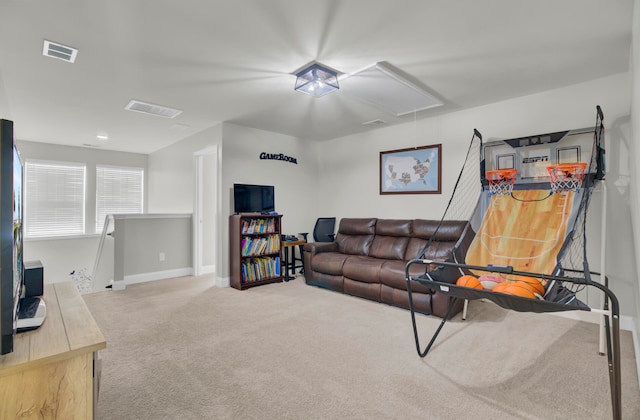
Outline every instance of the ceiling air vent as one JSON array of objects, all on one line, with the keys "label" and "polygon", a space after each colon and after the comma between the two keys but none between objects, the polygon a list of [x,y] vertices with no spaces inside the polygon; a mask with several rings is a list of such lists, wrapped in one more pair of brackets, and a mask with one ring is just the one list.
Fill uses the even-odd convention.
[{"label": "ceiling air vent", "polygon": [[167,118],[173,118],[177,116],[184,111],[164,106],[148,103],[136,100],[131,100],[124,109],[128,110]]},{"label": "ceiling air vent", "polygon": [[52,41],[44,40],[43,51],[43,55],[49,57],[59,59],[70,63],[74,63],[78,52],[78,50],[74,48],[53,42]]}]

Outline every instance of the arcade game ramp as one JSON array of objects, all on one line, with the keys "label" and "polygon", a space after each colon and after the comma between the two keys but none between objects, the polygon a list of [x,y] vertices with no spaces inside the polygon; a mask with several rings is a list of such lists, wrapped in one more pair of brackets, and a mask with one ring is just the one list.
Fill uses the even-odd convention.
[{"label": "arcade game ramp", "polygon": [[[511,266],[515,270],[551,274],[556,266],[556,259],[565,241],[568,223],[575,211],[573,204],[575,192],[569,191],[550,195],[548,190],[531,189],[512,192],[514,197],[497,193],[491,197],[489,206],[484,215],[482,223],[466,255],[466,263],[472,265],[485,265]],[[473,272],[479,276],[485,273]]]}]

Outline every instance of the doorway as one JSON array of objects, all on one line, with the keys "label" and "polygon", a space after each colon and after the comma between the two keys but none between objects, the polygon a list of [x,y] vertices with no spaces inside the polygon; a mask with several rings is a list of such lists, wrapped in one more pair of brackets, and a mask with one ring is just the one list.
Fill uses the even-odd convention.
[{"label": "doorway", "polygon": [[193,219],[193,264],[195,276],[215,273],[220,253],[219,239],[221,206],[220,193],[220,183],[219,144],[201,150],[194,153],[194,168],[195,184]]}]

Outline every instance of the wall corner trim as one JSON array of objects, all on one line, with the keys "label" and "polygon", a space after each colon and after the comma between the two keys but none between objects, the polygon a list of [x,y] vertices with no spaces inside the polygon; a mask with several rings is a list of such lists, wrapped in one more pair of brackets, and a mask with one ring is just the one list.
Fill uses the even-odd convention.
[{"label": "wall corner trim", "polygon": [[230,277],[217,277],[216,280],[216,286],[222,288],[230,287]]}]

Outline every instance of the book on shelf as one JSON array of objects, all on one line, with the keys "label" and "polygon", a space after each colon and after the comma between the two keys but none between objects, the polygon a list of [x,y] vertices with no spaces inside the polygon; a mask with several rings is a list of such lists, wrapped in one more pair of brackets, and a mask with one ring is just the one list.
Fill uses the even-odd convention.
[{"label": "book on shelf", "polygon": [[242,234],[253,234],[272,233],[276,231],[276,223],[275,219],[271,218],[252,218],[248,219],[242,219]]},{"label": "book on shelf", "polygon": [[253,258],[243,261],[241,267],[242,277],[242,281],[246,283],[264,280],[280,276],[280,258],[278,257],[273,258],[267,257],[259,257],[257,258]]},{"label": "book on shelf", "polygon": [[278,234],[273,234],[266,237],[243,237],[241,243],[241,252],[242,256],[249,256],[278,253],[280,250],[280,238]]}]

